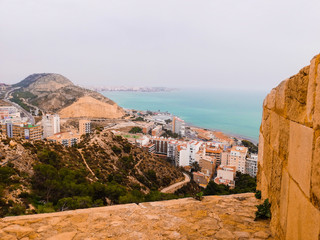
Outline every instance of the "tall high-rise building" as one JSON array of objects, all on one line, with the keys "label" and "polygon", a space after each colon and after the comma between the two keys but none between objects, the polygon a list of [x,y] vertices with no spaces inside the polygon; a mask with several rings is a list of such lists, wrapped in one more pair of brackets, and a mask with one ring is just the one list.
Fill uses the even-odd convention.
[{"label": "tall high-rise building", "polygon": [[178,135],[184,136],[185,134],[185,123],[182,119],[175,117],[173,117],[172,124],[172,132],[175,133],[180,134]]},{"label": "tall high-rise building", "polygon": [[60,132],[60,118],[58,114],[50,115],[52,114],[47,114],[43,116],[42,121],[43,133],[43,137],[46,138],[51,136],[55,134]]}]

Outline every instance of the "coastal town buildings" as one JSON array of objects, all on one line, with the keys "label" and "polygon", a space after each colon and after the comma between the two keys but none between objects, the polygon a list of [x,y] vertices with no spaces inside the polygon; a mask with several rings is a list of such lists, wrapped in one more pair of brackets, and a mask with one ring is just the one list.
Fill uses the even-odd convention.
[{"label": "coastal town buildings", "polygon": [[89,134],[91,131],[91,122],[92,121],[83,119],[79,121],[79,134],[81,135],[85,134]]},{"label": "coastal town buildings", "polygon": [[199,161],[199,165],[201,169],[201,172],[207,176],[211,178],[212,178],[214,173],[215,173],[216,159],[214,156],[202,156]]},{"label": "coastal town buildings", "polygon": [[168,149],[168,144],[170,140],[171,139],[169,139],[162,137],[155,137],[151,139],[151,141],[154,145],[155,143],[155,151],[158,155],[159,154],[167,155]]},{"label": "coastal town buildings", "polygon": [[252,177],[255,177],[257,175],[258,167],[258,155],[256,154],[251,154],[249,158],[246,159],[246,174],[248,174]]},{"label": "coastal town buildings", "polygon": [[145,134],[149,134],[154,127],[154,123],[152,122],[149,123],[144,125],[142,129],[142,132]]},{"label": "coastal town buildings", "polygon": [[172,124],[172,132],[180,135],[181,136],[185,136],[185,122],[181,119],[177,117],[173,117]]},{"label": "coastal town buildings", "polygon": [[233,146],[231,149],[229,154],[228,157],[227,165],[236,167],[236,171],[238,171],[244,174],[246,171],[246,159],[248,151],[248,149],[247,147],[239,146]]},{"label": "coastal town buildings", "polygon": [[22,138],[32,140],[41,140],[43,131],[42,130],[42,126],[38,125],[33,125],[29,124],[23,125],[25,124],[18,125],[11,123],[7,123],[5,124],[1,124],[1,129],[2,133],[6,135],[11,138]]},{"label": "coastal town buildings", "polygon": [[157,126],[153,129],[152,130],[152,134],[151,135],[153,136],[160,137],[160,136],[162,132],[162,127],[163,126],[159,125]]},{"label": "coastal town buildings", "polygon": [[43,138],[46,138],[51,136],[55,134],[60,132],[60,118],[58,114],[45,114],[42,118],[41,125],[42,123],[43,131]]},{"label": "coastal town buildings", "polygon": [[201,172],[194,172],[192,174],[193,176],[193,180],[200,186],[205,188],[208,184],[210,180],[210,177],[209,177],[203,173]]},{"label": "coastal town buildings", "polygon": [[221,162],[223,150],[219,148],[206,147],[205,151],[207,156],[213,156],[216,160],[216,162],[219,166],[221,163]]},{"label": "coastal town buildings", "polygon": [[50,141],[57,143],[59,143],[65,146],[69,146],[67,147],[73,146],[78,143],[80,142],[81,135],[79,133],[72,131],[68,131],[70,132],[63,132],[57,133],[52,136],[48,137],[47,140]]},{"label": "coastal town buildings", "polygon": [[234,166],[226,166],[220,165],[217,169],[217,176],[214,180],[215,183],[218,184],[223,184],[230,187],[230,188],[234,188],[235,186],[235,181],[234,181],[236,174],[236,167]]},{"label": "coastal town buildings", "polygon": [[8,106],[0,106],[0,121],[3,120],[4,120],[17,121],[15,120],[21,121],[21,115],[20,113],[16,107],[7,105]]}]

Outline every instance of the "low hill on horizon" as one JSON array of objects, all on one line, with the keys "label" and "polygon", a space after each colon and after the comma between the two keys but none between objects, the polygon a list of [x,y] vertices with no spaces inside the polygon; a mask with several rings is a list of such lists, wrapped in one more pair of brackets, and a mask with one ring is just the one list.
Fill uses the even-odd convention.
[{"label": "low hill on horizon", "polygon": [[[50,73],[40,73],[38,74],[33,74],[16,84],[12,85],[12,87],[17,88],[12,92],[14,98],[18,98],[32,105],[37,107],[46,112],[51,112],[58,113],[63,112],[62,117],[67,118],[79,117],[96,118],[122,118],[125,114],[124,110],[111,100],[99,93],[75,85],[68,79],[60,74]],[[64,111],[63,110],[68,107],[68,110]]]}]

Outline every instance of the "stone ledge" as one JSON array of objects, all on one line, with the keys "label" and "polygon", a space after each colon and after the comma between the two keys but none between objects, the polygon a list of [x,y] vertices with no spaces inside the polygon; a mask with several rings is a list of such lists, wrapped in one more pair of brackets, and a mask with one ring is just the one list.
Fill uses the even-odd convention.
[{"label": "stone ledge", "polygon": [[0,220],[0,239],[71,239],[75,240],[82,239],[150,239],[150,237],[157,239],[245,239],[257,237],[264,239],[272,239],[269,227],[269,221],[254,221],[254,218],[256,209],[255,205],[259,204],[260,200],[255,199],[253,193],[241,194],[223,196],[205,196],[203,201],[198,201],[192,198],[136,204],[130,204],[70,211],[48,214],[43,214],[13,217],[8,217]]}]

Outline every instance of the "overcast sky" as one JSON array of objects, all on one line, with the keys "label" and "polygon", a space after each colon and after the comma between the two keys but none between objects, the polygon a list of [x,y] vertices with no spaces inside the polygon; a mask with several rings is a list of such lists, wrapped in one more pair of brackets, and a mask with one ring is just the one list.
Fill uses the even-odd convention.
[{"label": "overcast sky", "polygon": [[303,66],[308,65],[312,57],[320,52],[320,0],[175,0],[21,0],[0,0],[0,82],[15,83],[34,73],[49,72],[60,73],[78,85],[108,85],[190,87],[249,89],[258,89],[269,90],[283,80],[299,71]]}]

